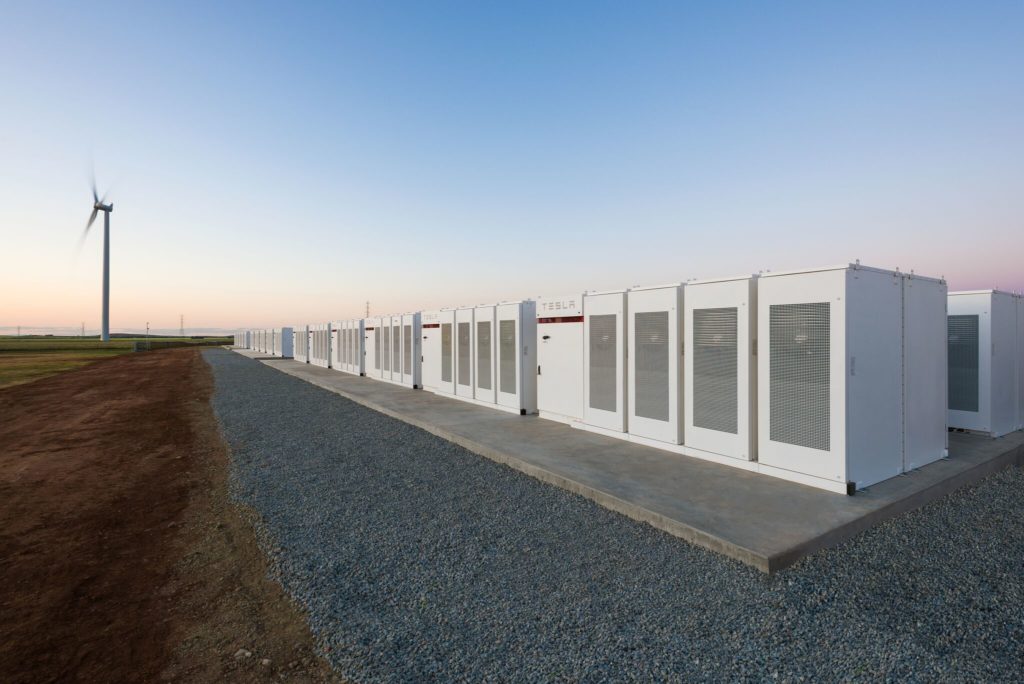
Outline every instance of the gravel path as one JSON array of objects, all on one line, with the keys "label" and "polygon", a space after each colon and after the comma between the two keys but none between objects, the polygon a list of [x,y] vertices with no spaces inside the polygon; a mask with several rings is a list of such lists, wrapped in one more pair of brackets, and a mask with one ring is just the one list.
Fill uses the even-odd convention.
[{"label": "gravel path", "polygon": [[1021,681],[1024,660],[1024,469],[1011,469],[924,508],[877,527],[840,548],[818,554],[771,578],[478,456],[448,442],[225,349],[205,352],[217,378],[214,407],[232,451],[235,496],[258,510],[281,583],[308,609],[313,631],[338,671],[355,681],[801,681]]}]

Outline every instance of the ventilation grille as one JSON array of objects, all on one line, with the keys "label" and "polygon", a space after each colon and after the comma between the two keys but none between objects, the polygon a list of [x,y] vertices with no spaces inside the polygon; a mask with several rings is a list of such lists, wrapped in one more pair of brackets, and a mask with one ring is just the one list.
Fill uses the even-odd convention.
[{"label": "ventilation grille", "polygon": [[818,303],[770,305],[770,437],[772,441],[828,451],[830,446],[830,303]]},{"label": "ventilation grille", "polygon": [[469,387],[471,387],[471,354],[470,350],[471,326],[470,322],[459,322],[457,331],[458,335],[457,345],[458,353],[458,384]]},{"label": "ventilation grille", "polygon": [[403,351],[404,373],[410,376],[413,372],[412,355],[412,325],[405,325],[403,328]]},{"label": "ventilation grille", "polygon": [[697,427],[736,434],[738,421],[738,350],[737,329],[738,313],[737,308],[714,308],[710,309],[694,309],[693,317],[693,424]]},{"label": "ventilation grille", "polygon": [[617,314],[589,316],[589,406],[595,409],[613,412],[617,410],[616,382],[618,369],[617,358]]},{"label": "ventilation grille", "polygon": [[401,369],[400,365],[401,361],[401,350],[400,325],[393,325],[391,327],[392,371],[394,373],[400,373]]},{"label": "ventilation grille", "polygon": [[444,382],[451,382],[452,378],[452,324],[444,322],[441,326],[441,380]]},{"label": "ventilation grille", "polygon": [[391,356],[390,345],[390,327],[386,326],[382,326],[381,331],[383,334],[382,352],[383,360],[383,369],[385,372],[390,371],[390,360]]},{"label": "ventilation grille", "polygon": [[634,380],[635,416],[654,420],[669,421],[670,350],[669,335],[669,311],[639,312],[634,314],[635,334],[635,376]]},{"label": "ventilation grille", "polygon": [[950,315],[948,321],[948,409],[958,411],[979,412],[979,315]]},{"label": "ventilation grille", "polygon": [[491,335],[491,322],[487,321],[477,322],[477,388],[488,390],[492,389],[491,380],[491,350],[492,346]]},{"label": "ventilation grille", "polygon": [[517,365],[516,320],[500,320],[499,325],[499,390],[504,393],[515,395],[517,390],[516,373]]},{"label": "ventilation grille", "polygon": [[377,328],[374,332],[374,348],[375,354],[374,363],[375,369],[380,370],[382,357],[381,346],[381,330],[378,325]]}]

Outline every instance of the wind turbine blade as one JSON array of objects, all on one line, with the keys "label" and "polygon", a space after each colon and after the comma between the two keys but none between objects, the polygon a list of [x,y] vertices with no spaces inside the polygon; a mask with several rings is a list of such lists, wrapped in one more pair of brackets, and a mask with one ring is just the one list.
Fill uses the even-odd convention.
[{"label": "wind turbine blade", "polygon": [[82,248],[85,240],[92,225],[97,218],[98,210],[94,208],[85,228],[78,241],[75,253],[75,257],[76,259]]},{"label": "wind turbine blade", "polygon": [[94,170],[91,174],[90,179],[91,183],[92,195],[94,199],[94,203],[99,203],[99,199],[96,187],[95,172],[94,174]]}]

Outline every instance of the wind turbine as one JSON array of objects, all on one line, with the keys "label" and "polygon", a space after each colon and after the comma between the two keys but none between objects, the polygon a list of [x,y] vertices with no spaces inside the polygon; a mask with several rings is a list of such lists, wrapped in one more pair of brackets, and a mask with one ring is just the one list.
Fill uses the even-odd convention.
[{"label": "wind turbine", "polygon": [[109,246],[110,224],[110,214],[113,210],[113,203],[105,204],[106,194],[100,199],[96,189],[95,178],[92,179],[93,210],[85,228],[82,239],[84,240],[100,211],[104,213],[103,273],[102,316],[101,340],[105,342],[109,341]]}]

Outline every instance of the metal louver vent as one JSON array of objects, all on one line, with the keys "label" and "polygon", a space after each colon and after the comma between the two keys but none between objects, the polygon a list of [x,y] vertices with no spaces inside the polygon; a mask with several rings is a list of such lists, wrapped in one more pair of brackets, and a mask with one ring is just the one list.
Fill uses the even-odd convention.
[{"label": "metal louver vent", "polygon": [[618,369],[617,356],[617,314],[606,314],[604,315],[593,315],[589,317],[589,354],[590,358],[589,377],[589,406],[595,409],[615,412],[617,408],[616,386]]},{"label": "metal louver vent", "polygon": [[738,420],[738,373],[737,308],[694,309],[693,315],[693,426],[734,434],[737,434]]},{"label": "metal louver vent", "polygon": [[405,325],[403,328],[403,360],[404,364],[403,368],[405,374],[410,375],[413,373],[412,355],[413,342],[412,344],[412,325]]},{"label": "metal louver vent", "polygon": [[469,387],[471,386],[471,354],[470,350],[471,330],[469,322],[459,322],[457,331],[458,335],[458,384]]},{"label": "metal louver vent", "polygon": [[392,325],[391,330],[392,368],[392,372],[397,373],[401,373],[401,350],[400,325]]},{"label": "metal louver vent", "polygon": [[979,315],[950,315],[947,320],[948,344],[948,409],[958,411],[979,412]]},{"label": "metal louver vent", "polygon": [[383,335],[382,351],[383,361],[383,371],[390,371],[390,360],[391,356],[390,347],[390,326],[382,326],[380,331]]},{"label": "metal louver vent", "polygon": [[491,333],[491,321],[479,321],[477,324],[477,388],[489,390],[492,388],[491,382],[491,350],[492,346]]},{"label": "metal louver vent", "polygon": [[830,304],[826,302],[815,303],[770,305],[770,437],[772,441],[828,451],[830,447]]},{"label": "metal louver vent", "polygon": [[668,421],[669,417],[670,354],[669,337],[669,311],[639,312],[634,314],[635,384],[634,388],[636,416],[653,420]]},{"label": "metal louver vent", "polygon": [[444,382],[451,382],[452,378],[452,324],[444,322],[441,326],[441,380]]},{"label": "metal louver vent", "polygon": [[516,374],[517,364],[516,331],[516,320],[500,320],[499,325],[499,390],[504,393],[515,395],[517,390]]},{"label": "metal louver vent", "polygon": [[380,370],[381,366],[382,353],[381,352],[381,330],[379,326],[374,331],[374,348],[375,354],[374,363],[375,369]]}]

